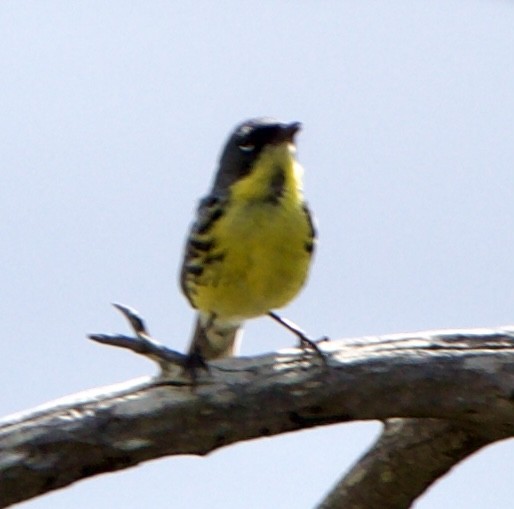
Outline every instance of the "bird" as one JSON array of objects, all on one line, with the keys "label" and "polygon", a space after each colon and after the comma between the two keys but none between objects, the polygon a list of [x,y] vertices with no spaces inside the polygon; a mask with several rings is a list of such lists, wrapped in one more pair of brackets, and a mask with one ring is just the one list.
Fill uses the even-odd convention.
[{"label": "bird", "polygon": [[306,281],[315,248],[317,234],[309,207],[303,198],[302,179],[303,169],[297,161],[295,137],[302,128],[301,122],[285,123],[270,117],[248,119],[236,126],[222,149],[211,190],[199,203],[196,216],[186,241],[180,275],[181,290],[197,313],[188,356],[204,367],[206,361],[236,355],[244,321],[267,314],[294,331],[289,321],[280,318],[273,310],[284,307],[298,294]]}]

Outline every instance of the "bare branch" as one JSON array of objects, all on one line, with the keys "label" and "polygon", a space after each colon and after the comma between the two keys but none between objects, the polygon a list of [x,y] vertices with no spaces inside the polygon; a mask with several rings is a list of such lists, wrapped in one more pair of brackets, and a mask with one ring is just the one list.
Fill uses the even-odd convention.
[{"label": "bare branch", "polygon": [[449,419],[480,424],[486,441],[498,440],[497,428],[506,434],[514,434],[514,328],[508,329],[437,331],[322,343],[320,347],[328,359],[329,369],[325,369],[317,356],[306,357],[304,352],[294,349],[256,358],[227,359],[211,363],[209,373],[201,373],[194,388],[189,379],[166,371],[159,377],[112,387],[107,387],[70,397],[0,421],[0,508],[67,485],[79,479],[100,473],[125,468],[150,459],[173,454],[206,454],[215,449],[238,441],[331,423],[368,419],[387,419],[396,417]]},{"label": "bare branch", "polygon": [[437,479],[445,474],[455,465],[489,443],[511,436],[512,432],[511,426],[490,425],[485,428],[480,424],[433,419],[391,419],[386,422],[383,432],[376,443],[338,483],[318,507],[318,509],[338,509],[342,508],[365,509],[379,507],[383,509],[407,509]]}]

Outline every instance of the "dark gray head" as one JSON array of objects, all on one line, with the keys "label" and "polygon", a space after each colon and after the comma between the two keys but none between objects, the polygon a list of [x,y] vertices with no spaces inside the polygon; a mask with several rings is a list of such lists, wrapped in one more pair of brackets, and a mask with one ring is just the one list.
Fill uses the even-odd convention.
[{"label": "dark gray head", "polygon": [[220,158],[220,164],[214,183],[213,192],[217,194],[223,194],[228,188],[233,183],[250,172],[254,163],[258,158],[263,148],[269,145],[274,145],[286,142],[294,143],[294,136],[301,129],[301,125],[298,121],[287,124],[268,117],[249,119],[237,126],[227,141]]}]

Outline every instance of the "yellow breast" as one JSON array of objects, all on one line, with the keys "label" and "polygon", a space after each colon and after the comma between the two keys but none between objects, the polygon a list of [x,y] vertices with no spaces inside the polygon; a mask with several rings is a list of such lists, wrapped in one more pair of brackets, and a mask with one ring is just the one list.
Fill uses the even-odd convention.
[{"label": "yellow breast", "polygon": [[[288,152],[276,153],[286,147],[276,147],[262,158],[249,176],[234,184],[222,217],[217,220],[209,234],[215,245],[217,256],[204,266],[203,272],[194,286],[194,305],[201,311],[215,314],[220,318],[230,320],[241,320],[262,315],[270,310],[284,306],[298,293],[306,279],[311,258],[313,235],[312,223],[302,198],[300,176],[301,169]],[[284,178],[279,198],[270,196],[270,184],[279,168]]]}]

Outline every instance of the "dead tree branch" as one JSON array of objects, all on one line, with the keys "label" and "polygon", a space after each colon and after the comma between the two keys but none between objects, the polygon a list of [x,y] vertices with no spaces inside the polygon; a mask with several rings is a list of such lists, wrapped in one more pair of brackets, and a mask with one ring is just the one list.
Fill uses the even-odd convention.
[{"label": "dead tree branch", "polygon": [[[390,421],[379,442],[336,489],[340,493],[355,483],[356,468],[367,472],[359,482],[364,492],[366,483],[375,483],[381,468],[393,468],[409,460],[409,476],[420,469],[418,493],[468,454],[485,444],[514,434],[514,328],[437,331],[329,342],[319,345],[327,357],[328,369],[324,367],[317,356],[308,356],[296,349],[254,358],[233,358],[211,363],[209,373],[201,373],[195,384],[176,367],[156,377],[82,393],[0,420],[0,508],[70,484],[79,479],[128,467],[150,459],[176,454],[206,454],[215,449],[239,441],[332,423],[358,420],[403,418],[422,419],[426,426],[435,426],[425,438],[436,445],[432,457],[421,464],[403,455],[410,439],[422,452],[423,436],[408,430],[415,421]],[[438,454],[437,436],[451,436],[452,428],[461,439],[461,445],[453,440],[453,455]],[[386,506],[382,499],[371,505],[342,505],[338,507],[408,507],[400,504]],[[469,443],[459,430],[460,426],[479,438]],[[383,482],[379,491],[388,497],[387,487]],[[336,507],[329,502],[334,492],[321,507]],[[426,419],[452,420],[450,424]],[[160,367],[164,362],[162,356],[157,355]],[[403,442],[394,438],[404,436]]]},{"label": "dead tree branch", "polygon": [[370,449],[338,483],[318,507],[318,509],[334,509],[339,508],[368,509],[378,507],[382,509],[407,509],[437,479],[444,475],[456,464],[488,444],[512,435],[511,426],[487,425],[468,422],[433,419],[389,419],[386,423],[381,435],[375,444]]}]

